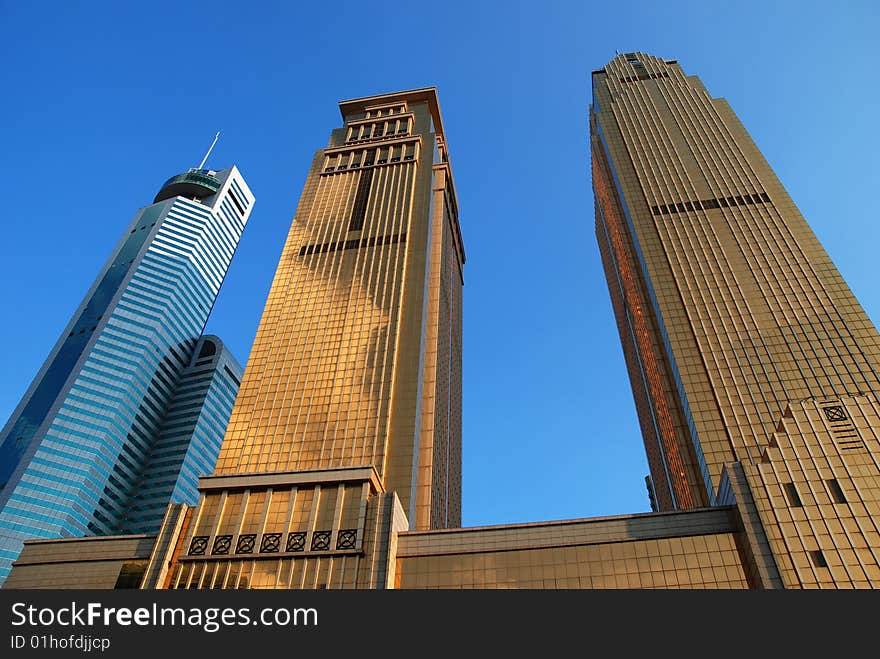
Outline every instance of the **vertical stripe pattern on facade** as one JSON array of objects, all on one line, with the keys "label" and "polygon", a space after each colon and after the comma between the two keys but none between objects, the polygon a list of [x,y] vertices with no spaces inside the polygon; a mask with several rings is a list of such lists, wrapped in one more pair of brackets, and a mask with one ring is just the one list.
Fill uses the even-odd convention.
[{"label": "vertical stripe pattern on facade", "polygon": [[[839,312],[840,296],[833,296],[816,271],[829,268],[830,262],[768,168],[752,164],[711,97],[676,66],[636,52],[635,56],[653,78],[625,83],[630,65],[623,56],[610,63],[599,85],[602,132],[617,131],[635,178],[623,195],[632,218],[634,240],[649,257],[643,267],[653,287],[675,290],[656,303],[668,337],[679,345],[693,346],[702,359],[681,355],[689,370],[698,370],[706,388],[687,377],[683,395],[698,412],[694,421],[706,464],[707,486],[717,486],[722,464],[729,458],[756,459],[787,401],[841,392],[852,393],[877,387],[876,366],[854,339],[852,323]],[[741,204],[744,196],[764,194],[772,201]],[[685,211],[657,215],[652,209],[682,205]],[[696,201],[725,200],[716,208]],[[671,286],[661,277],[664,267],[672,275]],[[663,253],[662,267],[653,263]]]},{"label": "vertical stripe pattern on facade", "polygon": [[[608,229],[614,256],[626,256],[613,239],[616,225],[629,241],[657,323],[654,342],[662,346],[675,384],[674,395],[688,422],[685,436],[692,444],[710,502],[718,491],[729,492],[728,468],[744,474],[785,587],[875,587],[880,576],[877,483],[880,477],[877,402],[880,391],[880,336],[761,154],[725,101],[712,98],[696,78],[686,76],[679,65],[636,52],[618,56],[593,76],[592,138],[598,227]],[[618,258],[608,276],[625,280],[626,263]],[[665,469],[671,473],[669,454],[665,454]],[[652,398],[652,413],[663,412]],[[658,443],[646,433],[646,443]]]},{"label": "vertical stripe pattern on facade", "polygon": [[[433,157],[446,149],[432,127],[428,103],[413,102],[346,115],[346,127],[335,131],[328,147],[316,154],[283,250],[218,461],[217,475],[375,466],[386,487],[397,491],[408,513],[426,528],[460,518],[460,308],[463,260],[453,188],[447,160]],[[426,484],[431,492],[429,509],[419,511],[417,488]],[[446,182],[436,193],[431,189],[438,179]],[[384,122],[385,128],[363,128]]]},{"label": "vertical stripe pattern on facade", "polygon": [[340,103],[345,125],[332,133],[329,145],[315,155],[276,271],[214,473],[200,482],[201,500],[186,528],[179,533],[176,558],[161,588],[381,588],[394,584],[392,554],[398,530],[459,525],[461,498],[461,301],[463,253],[454,188],[435,90],[426,89]]}]

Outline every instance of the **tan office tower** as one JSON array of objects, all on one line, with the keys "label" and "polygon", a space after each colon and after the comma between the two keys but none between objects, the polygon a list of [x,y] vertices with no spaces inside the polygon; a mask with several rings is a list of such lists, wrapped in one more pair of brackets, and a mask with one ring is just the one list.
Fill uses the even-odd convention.
[{"label": "tan office tower", "polygon": [[647,450],[654,493],[661,511],[729,503],[732,472],[742,467],[786,587],[878,585],[880,470],[880,405],[880,337],[766,161],[724,99],[713,98],[696,77],[686,75],[678,64],[641,53],[626,53],[593,74],[593,104],[590,118],[596,229]]},{"label": "tan office tower", "polygon": [[[386,527],[425,529],[458,527],[461,519],[461,315],[464,255],[458,221],[456,199],[436,90],[432,88],[340,102],[344,125],[331,133],[329,144],[314,157],[265,307],[214,473],[199,482],[203,500],[186,521],[182,554],[188,558],[167,580],[167,587],[382,587],[385,569],[378,567]],[[279,554],[279,560],[252,560],[269,554]]]}]

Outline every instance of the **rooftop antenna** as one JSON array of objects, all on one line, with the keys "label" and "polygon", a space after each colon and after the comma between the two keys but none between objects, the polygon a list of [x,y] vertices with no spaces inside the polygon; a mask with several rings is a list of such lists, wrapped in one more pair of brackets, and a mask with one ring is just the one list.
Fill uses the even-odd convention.
[{"label": "rooftop antenna", "polygon": [[212,142],[210,146],[198,167],[195,169],[201,170],[203,167],[220,136],[220,130],[215,135]]}]

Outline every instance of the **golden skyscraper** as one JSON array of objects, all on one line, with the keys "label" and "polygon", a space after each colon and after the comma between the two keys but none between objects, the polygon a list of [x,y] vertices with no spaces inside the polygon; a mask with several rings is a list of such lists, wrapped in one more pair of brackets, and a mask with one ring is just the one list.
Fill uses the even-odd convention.
[{"label": "golden skyscraper", "polygon": [[[230,561],[186,562],[169,579],[169,587],[346,587],[379,585],[375,537],[379,526],[396,515],[402,528],[429,529],[461,525],[461,313],[464,258],[455,193],[436,90],[431,88],[341,102],[343,126],[333,131],[327,146],[315,154],[270,291],[214,473],[201,481],[202,501],[187,523],[186,556],[228,556]],[[267,553],[287,556],[272,562],[247,560]]]},{"label": "golden skyscraper", "polygon": [[626,53],[593,74],[591,133],[597,233],[648,455],[655,498],[661,510],[687,509],[725,502],[732,464],[740,463],[748,479],[786,586],[865,586],[878,584],[880,470],[880,405],[880,336],[792,201],[726,101],[712,97],[696,77],[687,77],[678,64],[640,53]]}]

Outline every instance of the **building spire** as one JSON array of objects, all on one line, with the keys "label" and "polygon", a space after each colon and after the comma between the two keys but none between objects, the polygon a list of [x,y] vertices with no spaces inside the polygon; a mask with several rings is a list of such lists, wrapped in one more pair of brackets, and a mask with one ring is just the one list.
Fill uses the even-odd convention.
[{"label": "building spire", "polygon": [[220,130],[215,135],[211,144],[201,162],[196,169],[202,169],[209,156],[215,145],[220,135]]}]

